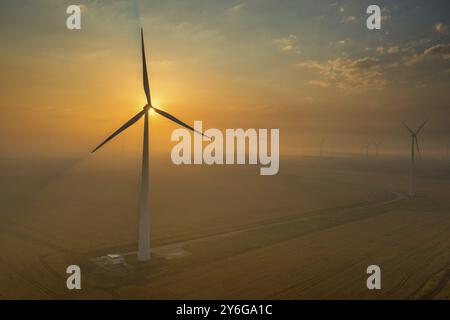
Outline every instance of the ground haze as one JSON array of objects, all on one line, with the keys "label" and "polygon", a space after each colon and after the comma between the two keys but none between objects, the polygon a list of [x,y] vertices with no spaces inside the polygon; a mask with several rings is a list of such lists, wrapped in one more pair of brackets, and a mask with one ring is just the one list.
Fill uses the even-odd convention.
[{"label": "ground haze", "polygon": [[[406,198],[408,182],[408,159],[291,157],[282,159],[280,173],[272,177],[260,177],[258,166],[174,166],[167,157],[154,157],[151,164],[151,231],[152,261],[141,265],[136,261],[139,182],[139,159],[124,158],[86,157],[81,159],[5,158],[1,159],[0,274],[0,297],[5,299],[44,298],[148,299],[233,298],[258,299],[350,298],[361,299],[386,298],[425,298],[448,299],[450,295],[449,279],[450,273],[450,178],[449,163],[443,160],[421,160],[418,165],[417,198]],[[73,292],[66,290],[66,269],[71,263],[82,267],[82,291]],[[374,263],[382,268],[382,291],[369,291],[366,287],[366,268]],[[126,253],[126,266],[109,269],[102,267],[98,258],[108,253]]]}]

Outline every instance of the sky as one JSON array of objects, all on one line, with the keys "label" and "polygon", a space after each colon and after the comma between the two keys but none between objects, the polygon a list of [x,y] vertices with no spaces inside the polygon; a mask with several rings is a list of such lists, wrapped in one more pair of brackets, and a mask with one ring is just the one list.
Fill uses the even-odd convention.
[{"label": "sky", "polygon": [[[450,2],[443,0],[353,1],[273,0],[225,1],[189,0],[147,1],[97,0],[75,3],[82,6],[82,30],[68,30],[66,8],[72,1],[40,0],[2,0],[0,6],[0,148],[2,156],[32,155],[47,156],[62,155],[69,156],[86,154],[101,141],[140,110],[146,101],[142,86],[139,28],[144,27],[152,96],[156,105],[191,124],[202,119],[204,128],[280,128],[281,154],[316,154],[321,140],[333,152],[361,152],[368,143],[381,142],[386,153],[407,154],[409,143],[408,134],[401,124],[401,119],[414,127],[429,119],[421,140],[423,150],[430,155],[442,156],[450,142]],[[151,146],[154,152],[168,153],[173,144],[169,136],[177,126],[156,115],[152,115],[150,124]],[[138,124],[108,146],[109,152],[130,153],[139,150],[142,124]],[[382,30],[368,30],[366,9],[371,3],[382,7]]]}]

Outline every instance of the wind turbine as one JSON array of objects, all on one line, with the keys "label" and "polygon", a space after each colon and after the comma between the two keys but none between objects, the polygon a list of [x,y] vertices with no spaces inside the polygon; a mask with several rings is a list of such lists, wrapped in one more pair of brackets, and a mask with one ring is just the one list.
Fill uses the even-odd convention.
[{"label": "wind turbine", "polygon": [[368,159],[369,155],[370,143],[368,143],[365,147],[366,156]]},{"label": "wind turbine", "polygon": [[139,228],[138,260],[143,261],[148,261],[150,258],[150,241],[149,218],[149,142],[148,138],[149,126],[149,111],[151,110],[176,123],[192,131],[204,135],[200,132],[168,113],[159,109],[152,105],[149,84],[146,61],[143,30],[141,27],[142,64],[143,70],[143,87],[146,95],[147,103],[140,112],[133,117],[105,140],[91,152],[94,153],[112,139],[144,117],[144,129],[143,142],[142,165],[140,201]]},{"label": "wind turbine", "polygon": [[415,151],[415,147],[417,147],[417,151],[420,156],[420,149],[418,141],[418,136],[421,131],[426,124],[428,122],[426,121],[415,131],[414,131],[407,126],[404,122],[402,122],[403,124],[407,129],[411,135],[411,158],[410,175],[409,196],[414,198],[415,194],[415,157],[416,159]]},{"label": "wind turbine", "polygon": [[382,143],[378,142],[374,144],[376,148],[376,158],[379,158],[379,149],[381,144]]},{"label": "wind turbine", "polygon": [[449,160],[450,160],[450,145],[447,145],[446,154],[446,159]]},{"label": "wind turbine", "polygon": [[323,156],[323,152],[325,140],[322,138],[320,142],[320,158],[324,157]]}]

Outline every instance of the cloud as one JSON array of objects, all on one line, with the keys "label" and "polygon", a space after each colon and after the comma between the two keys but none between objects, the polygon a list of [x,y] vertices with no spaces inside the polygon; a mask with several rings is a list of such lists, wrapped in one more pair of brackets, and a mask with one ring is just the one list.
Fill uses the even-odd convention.
[{"label": "cloud", "polygon": [[392,17],[391,12],[387,7],[383,7],[382,10],[381,20],[384,21],[390,20]]},{"label": "cloud", "polygon": [[439,44],[434,46],[433,46],[425,50],[424,53],[425,56],[441,56],[445,59],[450,59],[450,44]]},{"label": "cloud", "polygon": [[324,81],[318,80],[312,80],[308,81],[309,84],[317,86],[324,88],[329,87],[330,85],[330,84]]},{"label": "cloud", "polygon": [[346,16],[348,17],[344,17],[341,21],[341,23],[348,23],[353,22],[357,19],[356,18],[355,16]]},{"label": "cloud", "polygon": [[411,66],[423,61],[430,59],[441,59],[446,60],[450,59],[450,43],[446,44],[438,44],[424,50],[424,52],[420,54],[414,54],[413,56],[404,58],[406,66]]},{"label": "cloud", "polygon": [[387,82],[383,76],[381,69],[382,61],[376,58],[368,57],[364,57],[359,59],[341,58],[334,59],[323,62],[310,60],[301,62],[296,64],[296,67],[302,68],[306,68],[317,71],[321,78],[308,81],[309,84],[316,85],[324,88],[332,86],[341,89],[351,90],[358,89],[362,89],[379,88],[385,86]]},{"label": "cloud", "polygon": [[300,53],[300,51],[298,47],[297,38],[295,35],[288,35],[288,36],[274,40],[274,42],[279,49],[280,50],[284,52],[291,52]]},{"label": "cloud", "polygon": [[400,51],[400,50],[399,46],[393,46],[389,48],[388,47],[387,53],[392,54],[399,53]]},{"label": "cloud", "polygon": [[245,3],[242,3],[238,4],[234,6],[227,9],[227,12],[230,13],[237,13],[241,11],[245,6]]},{"label": "cloud", "polygon": [[442,24],[444,23],[438,23],[434,25],[434,30],[439,33],[443,33],[443,34],[447,33],[448,27],[449,26]]},{"label": "cloud", "polygon": [[297,63],[296,66],[298,67],[302,67],[311,69],[315,69],[320,70],[324,69],[324,65],[319,62],[311,60],[307,60],[307,61]]},{"label": "cloud", "polygon": [[400,66],[400,63],[398,62],[391,62],[393,63],[389,63],[385,66],[388,68],[393,69],[391,68],[396,68]]},{"label": "cloud", "polygon": [[379,59],[369,57],[365,57],[360,59],[355,60],[348,65],[352,68],[365,69],[366,69],[379,66],[381,62],[380,61]]}]

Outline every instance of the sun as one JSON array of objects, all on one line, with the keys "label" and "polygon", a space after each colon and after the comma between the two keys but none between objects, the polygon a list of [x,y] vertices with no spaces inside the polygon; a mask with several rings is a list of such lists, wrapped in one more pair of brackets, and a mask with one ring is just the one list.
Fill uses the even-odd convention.
[{"label": "sun", "polygon": [[[159,104],[160,106],[160,100],[156,99],[158,98],[152,97],[151,105],[155,108],[160,109]],[[155,110],[152,108],[150,108],[150,114],[156,114]]]}]

